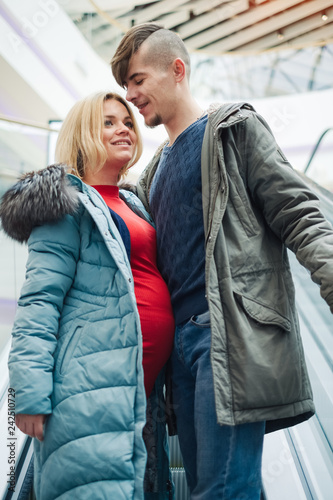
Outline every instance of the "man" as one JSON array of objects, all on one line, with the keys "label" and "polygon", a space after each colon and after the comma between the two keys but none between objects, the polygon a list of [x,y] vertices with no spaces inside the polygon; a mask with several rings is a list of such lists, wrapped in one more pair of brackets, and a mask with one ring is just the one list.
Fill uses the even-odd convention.
[{"label": "man", "polygon": [[258,500],[260,496],[263,433],[294,425],[311,417],[315,412],[300,336],[286,246],[296,253],[298,260],[311,271],[313,280],[321,285],[321,293],[333,312],[333,229],[320,212],[317,199],[292,168],[277,145],[267,124],[247,103],[224,105],[204,112],[192,97],[189,89],[190,59],[182,40],[174,33],[153,22],[131,28],[123,38],[111,62],[114,77],[127,91],[127,100],[137,106],[148,127],[164,124],[169,137],[168,143],[157,152],[139,180],[137,192],[156,222],[159,265],[170,291],[177,328],[171,361],[173,394],[180,445],[192,499]]}]

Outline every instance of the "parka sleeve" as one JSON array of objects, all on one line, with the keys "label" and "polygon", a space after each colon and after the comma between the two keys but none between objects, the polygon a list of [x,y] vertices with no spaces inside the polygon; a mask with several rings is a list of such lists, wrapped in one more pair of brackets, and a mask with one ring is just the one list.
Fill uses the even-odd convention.
[{"label": "parka sleeve", "polygon": [[321,212],[319,199],[303,181],[296,171],[292,168],[277,144],[266,122],[260,115],[250,112],[248,117],[243,123],[242,149],[245,157],[247,184],[256,205],[260,207],[267,223],[274,232],[296,256],[299,262],[310,271],[313,281],[320,285],[320,291],[333,313],[333,228]]},{"label": "parka sleeve", "polygon": [[53,389],[53,371],[54,361],[53,356],[57,342],[58,327],[64,299],[73,282],[79,253],[79,232],[77,222],[73,216],[68,215],[56,224],[47,224],[35,228],[32,232],[28,242],[28,259],[26,267],[26,277],[20,296],[12,333],[12,345],[9,357],[9,364],[10,386],[15,390],[16,398],[16,412],[31,414],[50,414],[52,410],[50,397]]}]

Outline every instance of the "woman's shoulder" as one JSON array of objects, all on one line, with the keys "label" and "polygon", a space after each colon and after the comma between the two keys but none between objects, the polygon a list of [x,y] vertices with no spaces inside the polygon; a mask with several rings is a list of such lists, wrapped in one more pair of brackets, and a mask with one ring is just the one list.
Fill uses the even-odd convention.
[{"label": "woman's shoulder", "polygon": [[73,182],[67,174],[67,169],[66,165],[60,164],[55,164],[41,170],[30,172],[21,177],[3,196],[0,205],[0,217],[2,228],[7,235],[20,242],[26,242],[31,234],[33,228],[47,223],[56,222],[64,218],[65,215],[73,215],[77,212],[79,205],[79,184]]}]

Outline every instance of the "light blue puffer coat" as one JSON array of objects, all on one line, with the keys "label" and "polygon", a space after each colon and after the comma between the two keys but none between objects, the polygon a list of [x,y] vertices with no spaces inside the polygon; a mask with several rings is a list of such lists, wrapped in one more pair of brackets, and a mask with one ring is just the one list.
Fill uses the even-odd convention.
[{"label": "light blue puffer coat", "polygon": [[[57,166],[52,166],[19,183],[14,197],[2,206],[1,217],[5,230],[15,227],[15,218],[21,213],[23,219],[33,226],[53,214],[54,222],[41,224],[33,229],[28,241],[29,249],[26,278],[19,301],[12,337],[12,347],[9,359],[10,383],[16,392],[17,413],[48,414],[44,442],[35,441],[35,489],[38,500],[99,500],[144,499],[143,486],[147,456],[142,434],[146,418],[146,405],[143,381],[141,328],[135,298],[132,274],[123,243],[104,202],[96,191],[73,176],[65,176],[64,170]],[[167,463],[165,462],[163,492],[152,494],[146,498],[171,498]],[[68,196],[77,201],[75,213],[60,217]],[[133,193],[123,192],[128,202],[146,211]],[[66,186],[68,179],[75,190]]]}]

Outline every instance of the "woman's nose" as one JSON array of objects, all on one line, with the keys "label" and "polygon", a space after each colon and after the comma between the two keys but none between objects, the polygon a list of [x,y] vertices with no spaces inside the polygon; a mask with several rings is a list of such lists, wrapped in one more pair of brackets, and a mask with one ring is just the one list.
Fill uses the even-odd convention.
[{"label": "woman's nose", "polygon": [[128,127],[124,124],[125,123],[120,122],[117,128],[117,132],[120,133],[128,133],[129,131]]}]

